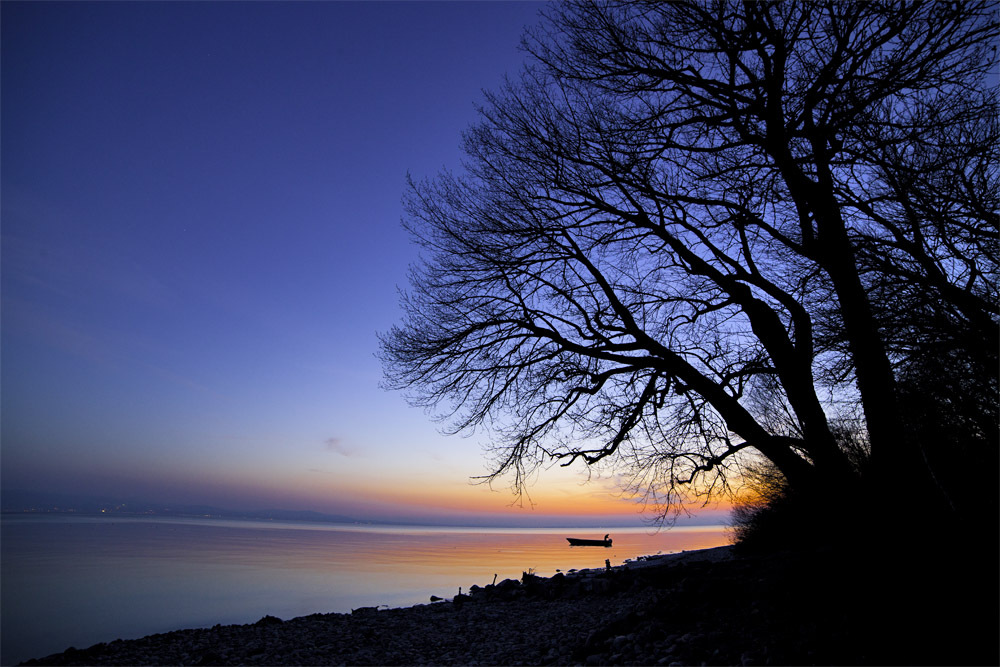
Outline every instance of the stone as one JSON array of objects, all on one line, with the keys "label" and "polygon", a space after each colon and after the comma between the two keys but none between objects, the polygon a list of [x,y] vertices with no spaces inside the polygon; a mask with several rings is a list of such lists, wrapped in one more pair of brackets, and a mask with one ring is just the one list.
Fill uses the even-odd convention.
[{"label": "stone", "polygon": [[280,625],[284,623],[281,619],[270,615],[266,615],[259,620],[253,625],[260,626],[265,626]]}]

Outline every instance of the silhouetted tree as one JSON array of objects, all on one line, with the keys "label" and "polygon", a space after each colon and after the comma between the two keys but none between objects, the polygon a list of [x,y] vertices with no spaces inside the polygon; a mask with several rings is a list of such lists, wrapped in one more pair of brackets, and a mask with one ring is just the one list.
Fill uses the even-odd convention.
[{"label": "silhouetted tree", "polygon": [[[610,462],[629,475],[634,486],[668,507],[687,495],[723,492],[748,452],[765,457],[798,494],[849,496],[861,487],[892,495],[915,489],[932,504],[947,505],[953,493],[934,472],[923,434],[909,422],[900,380],[931,372],[924,360],[943,339],[958,356],[942,358],[951,382],[982,385],[978,410],[996,422],[996,382],[981,378],[997,349],[996,88],[986,77],[995,64],[996,10],[980,2],[715,2],[580,2],[557,5],[523,43],[534,61],[517,80],[487,96],[480,122],[465,134],[465,171],[410,185],[405,224],[426,253],[403,299],[406,321],[381,337],[387,387],[408,390],[415,404],[440,409],[455,432],[485,427],[495,439],[493,477],[511,473],[517,490],[542,462]],[[860,410],[866,458],[844,447],[833,418]]]}]

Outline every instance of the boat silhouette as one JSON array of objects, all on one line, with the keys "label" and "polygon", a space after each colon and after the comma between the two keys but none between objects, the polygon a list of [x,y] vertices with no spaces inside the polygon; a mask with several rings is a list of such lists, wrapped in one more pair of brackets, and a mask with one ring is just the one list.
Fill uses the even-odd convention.
[{"label": "boat silhouette", "polygon": [[612,541],[607,533],[603,539],[597,540],[593,539],[571,538],[566,538],[570,545],[571,546],[591,546],[612,547]]}]

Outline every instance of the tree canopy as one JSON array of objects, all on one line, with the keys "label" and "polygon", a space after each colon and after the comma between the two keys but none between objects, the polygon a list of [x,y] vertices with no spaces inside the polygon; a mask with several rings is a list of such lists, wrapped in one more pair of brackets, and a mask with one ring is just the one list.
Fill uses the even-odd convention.
[{"label": "tree canopy", "polygon": [[494,477],[509,475],[519,490],[534,467],[550,462],[613,465],[663,508],[675,507],[688,496],[726,492],[745,461],[763,456],[792,488],[821,495],[877,492],[883,500],[917,492],[928,506],[959,514],[982,503],[982,485],[968,481],[969,468],[997,464],[998,241],[996,7],[984,2],[711,2],[575,2],[555,5],[523,40],[532,64],[485,99],[478,124],[465,132],[462,170],[410,183],[404,223],[424,252],[403,295],[405,321],[380,337],[387,387],[404,390],[415,404],[437,410],[454,432],[486,428],[494,444]]}]

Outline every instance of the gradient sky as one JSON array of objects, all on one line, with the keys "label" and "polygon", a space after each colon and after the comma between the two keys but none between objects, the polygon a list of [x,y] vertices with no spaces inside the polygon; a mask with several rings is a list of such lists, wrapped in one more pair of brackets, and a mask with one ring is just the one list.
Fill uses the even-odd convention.
[{"label": "gradient sky", "polygon": [[460,134],[476,118],[475,103],[523,64],[518,38],[543,5],[528,2],[366,3],[4,3],[2,11],[2,440],[2,486],[7,489],[120,495],[172,503],[206,503],[238,509],[307,509],[378,519],[463,518],[472,513],[533,523],[563,513],[613,515],[640,524],[635,503],[619,498],[612,478],[583,483],[585,471],[548,470],[530,489],[535,508],[512,508],[509,489],[470,485],[469,477],[485,472],[481,438],[444,437],[423,411],[409,407],[401,395],[381,390],[376,336],[401,318],[396,290],[419,255],[399,223],[406,173],[422,178],[461,163]]}]

